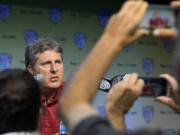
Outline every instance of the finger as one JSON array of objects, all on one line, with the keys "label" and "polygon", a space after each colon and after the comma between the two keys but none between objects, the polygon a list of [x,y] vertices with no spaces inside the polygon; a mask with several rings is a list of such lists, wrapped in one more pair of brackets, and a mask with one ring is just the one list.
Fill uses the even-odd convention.
[{"label": "finger", "polygon": [[139,1],[138,0],[137,5],[134,9],[136,10],[132,11],[135,18],[136,18],[138,25],[140,23],[147,9],[148,5],[148,3],[144,1]]},{"label": "finger", "polygon": [[171,76],[167,74],[161,74],[160,77],[168,81],[168,82],[172,88],[172,91],[176,93],[177,91],[178,93],[178,84],[176,80],[174,80],[176,79]]},{"label": "finger", "polygon": [[137,73],[133,73],[129,79],[129,83],[136,84],[138,78],[138,74]]},{"label": "finger", "polygon": [[159,96],[161,97],[157,97],[156,100],[157,101],[158,101],[169,106],[170,107],[178,113],[180,113],[180,105],[176,104],[174,100],[171,98],[163,96]]},{"label": "finger", "polygon": [[160,96],[156,98],[155,99],[155,100],[161,102],[162,103],[170,106],[172,103],[172,99],[168,97],[164,96]]},{"label": "finger", "polygon": [[126,19],[130,19],[129,20],[128,24],[126,21],[126,25],[130,27],[132,31],[129,32],[133,32],[135,31],[137,27],[140,23],[144,15],[148,5],[146,2],[142,1],[137,1],[133,4],[135,5],[132,5],[131,10],[128,11],[128,15],[126,12],[125,16],[126,14]]},{"label": "finger", "polygon": [[175,29],[162,28],[158,28],[158,29],[153,30],[153,34],[155,37],[159,37],[170,38],[176,38],[178,33],[179,32]]},{"label": "finger", "polygon": [[142,92],[142,90],[144,86],[144,81],[142,79],[138,79],[137,84],[137,92],[139,96]]},{"label": "finger", "polygon": [[120,20],[122,25],[124,21],[125,24],[127,24],[127,18],[130,19],[128,18],[132,19],[132,17],[128,17],[128,16],[132,16],[130,12],[134,6],[135,4],[136,6],[136,2],[133,0],[134,1],[129,1],[125,2],[122,8],[122,10],[121,8],[117,14],[117,17],[116,17],[119,21],[116,21],[114,22],[119,24],[119,23]]},{"label": "finger", "polygon": [[123,6],[119,11],[120,14],[122,12],[127,13],[129,10],[130,12],[130,10],[134,4],[136,2],[133,0],[132,1],[128,1],[123,4]]},{"label": "finger", "polygon": [[143,13],[144,14],[148,6],[148,3],[146,1],[142,1],[138,0],[135,2],[137,3],[135,7],[134,8],[135,12],[134,13],[136,12],[136,14],[139,13]]},{"label": "finger", "polygon": [[137,25],[138,25],[143,17],[148,5],[147,2],[141,1],[129,1],[125,3],[122,9],[118,14],[118,16],[123,16],[124,14],[127,18],[129,15],[129,18],[136,18],[133,23]]},{"label": "finger", "polygon": [[149,31],[145,29],[138,29],[129,39],[130,42],[132,42],[143,36],[147,36],[149,33]]},{"label": "finger", "polygon": [[123,81],[125,82],[129,82],[130,78],[131,78],[132,74],[126,74],[125,76],[124,74]]},{"label": "finger", "polygon": [[171,97],[172,89],[173,88],[168,88],[166,96],[169,97]]},{"label": "finger", "polygon": [[180,8],[180,1],[173,1],[170,3],[171,7]]}]

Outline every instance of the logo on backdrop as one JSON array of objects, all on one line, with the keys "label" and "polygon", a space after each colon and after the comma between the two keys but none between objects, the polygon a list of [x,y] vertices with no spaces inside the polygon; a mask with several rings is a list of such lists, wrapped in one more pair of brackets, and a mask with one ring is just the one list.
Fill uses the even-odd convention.
[{"label": "logo on backdrop", "polygon": [[49,8],[49,11],[50,17],[53,23],[56,24],[60,21],[62,14],[62,10],[59,8]]},{"label": "logo on backdrop", "polygon": [[152,71],[154,64],[154,63],[153,59],[149,58],[144,58],[142,61],[143,68],[146,74],[150,74]]},{"label": "logo on backdrop", "polygon": [[7,68],[9,68],[9,67],[11,64],[11,60],[12,58],[10,54],[0,54],[0,68],[3,70]]},{"label": "logo on backdrop", "polygon": [[144,119],[147,123],[151,122],[154,112],[154,108],[151,106],[144,106],[142,110],[143,115]]},{"label": "logo on backdrop", "polygon": [[166,131],[165,129],[165,134],[163,135],[176,135],[176,131],[173,129],[167,129]]},{"label": "logo on backdrop", "polygon": [[110,15],[110,13],[109,12],[105,10],[102,10],[98,12],[98,19],[100,24],[104,27],[107,23],[109,19]]},{"label": "logo on backdrop", "polygon": [[0,18],[4,21],[6,21],[10,14],[10,5],[8,4],[0,4]]},{"label": "logo on backdrop", "polygon": [[28,30],[24,31],[24,37],[27,44],[29,44],[35,41],[36,39],[37,41],[38,35],[37,37],[37,32],[33,30]]},{"label": "logo on backdrop", "polygon": [[166,38],[164,40],[164,44],[166,49],[168,53],[171,53],[174,48],[174,43],[172,39]]},{"label": "logo on backdrop", "polygon": [[97,108],[99,112],[102,117],[105,117],[104,108],[104,106],[100,106]]},{"label": "logo on backdrop", "polygon": [[126,47],[123,49],[127,52],[128,52],[133,44],[132,42],[131,44],[130,44]]},{"label": "logo on backdrop", "polygon": [[83,49],[86,43],[87,39],[87,34],[85,33],[75,33],[74,36],[74,40],[76,45],[79,49]]}]

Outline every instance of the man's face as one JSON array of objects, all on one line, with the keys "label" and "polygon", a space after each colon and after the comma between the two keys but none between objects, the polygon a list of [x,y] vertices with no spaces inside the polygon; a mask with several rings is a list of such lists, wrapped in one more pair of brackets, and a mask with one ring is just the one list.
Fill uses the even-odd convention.
[{"label": "man's face", "polygon": [[157,13],[154,13],[155,18],[160,18],[160,17],[159,13],[155,12]]},{"label": "man's face", "polygon": [[38,58],[35,64],[35,73],[38,74],[42,74],[44,76],[44,80],[42,84],[42,88],[59,88],[62,83],[64,74],[64,70],[62,58],[60,54],[60,53],[57,52],[53,50],[47,50],[41,53],[40,51],[37,55],[38,57]]}]

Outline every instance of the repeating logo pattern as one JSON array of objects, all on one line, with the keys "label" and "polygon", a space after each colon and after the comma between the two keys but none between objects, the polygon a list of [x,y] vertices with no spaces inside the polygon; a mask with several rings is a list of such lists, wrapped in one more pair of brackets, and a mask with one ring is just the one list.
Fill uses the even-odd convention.
[{"label": "repeating logo pattern", "polygon": [[151,122],[151,121],[153,117],[154,112],[154,108],[151,106],[144,106],[142,109],[142,111],[144,119],[147,123]]},{"label": "repeating logo pattern", "polygon": [[110,15],[110,13],[108,11],[104,10],[100,10],[98,13],[98,18],[100,24],[102,24],[100,25],[104,27],[107,23],[109,19]]},{"label": "repeating logo pattern", "polygon": [[24,32],[24,37],[27,44],[29,44],[35,41],[36,39],[37,41],[38,36],[37,32],[33,30],[27,30],[25,31]]},{"label": "repeating logo pattern", "polygon": [[152,71],[154,64],[154,60],[150,58],[144,58],[142,61],[143,68],[145,72],[145,73],[149,75]]},{"label": "repeating logo pattern", "polygon": [[56,24],[60,21],[62,14],[62,10],[59,8],[49,8],[49,12],[51,20],[54,24]]},{"label": "repeating logo pattern", "polygon": [[75,33],[74,36],[74,40],[76,45],[79,49],[83,49],[87,41],[87,34],[85,33]]},{"label": "repeating logo pattern", "polygon": [[12,58],[10,54],[0,54],[0,68],[3,70],[9,68],[9,67],[11,64]]},{"label": "repeating logo pattern", "polygon": [[[74,41],[76,45],[79,49],[83,49],[85,47],[87,40],[87,34],[85,33],[75,33],[74,36]],[[6,69],[10,67],[12,62],[12,58],[11,54],[3,53],[1,53],[0,56],[0,70],[2,70]],[[49,8],[49,15],[51,20],[54,24],[58,24],[60,22],[62,15],[62,10],[59,8]],[[7,4],[0,4],[0,18],[2,21],[6,21],[10,15],[11,13],[11,5]],[[144,106],[142,110],[144,120],[148,123],[151,122],[155,111],[153,107],[151,106]],[[29,44],[37,40],[38,36],[38,32],[33,30],[27,30],[25,31],[24,32],[24,37],[27,44]],[[110,15],[110,14],[108,11],[102,10],[98,12],[98,20],[102,27],[103,26],[104,27],[107,23],[109,19]],[[146,58],[142,60],[142,63],[144,70],[146,74],[151,74],[154,64],[154,60],[149,58]],[[170,53],[173,51],[174,45],[173,40],[169,39],[163,39],[164,46],[167,52]],[[174,129],[168,129],[166,130],[165,131],[165,135],[174,135],[178,134],[180,135],[180,132],[177,133]],[[99,106],[98,109],[102,117],[106,116],[105,115],[103,106]],[[123,49],[127,52],[129,52],[133,44],[134,43],[130,44],[125,48]],[[7,39],[14,35],[1,35],[1,38],[6,40]],[[69,64],[73,65],[77,65],[79,63],[77,62],[72,62]],[[172,113],[166,112],[165,112],[160,115],[163,115],[170,114]],[[20,64],[24,64],[24,60],[20,60]],[[121,62],[119,65],[125,66],[128,67],[128,64],[126,64],[122,65]],[[142,45],[146,45],[147,41],[144,41]],[[134,132],[132,130],[128,130],[129,134],[130,133]],[[84,1],[82,0],[77,0],[79,3]],[[154,41],[150,42],[149,40],[150,43],[154,45]],[[131,115],[135,114],[137,113],[128,113]],[[64,41],[60,39],[58,39],[61,41]],[[124,1],[126,0],[122,0]]]},{"label": "repeating logo pattern", "polygon": [[0,4],[0,18],[4,21],[6,21],[10,14],[10,5],[8,4]]}]

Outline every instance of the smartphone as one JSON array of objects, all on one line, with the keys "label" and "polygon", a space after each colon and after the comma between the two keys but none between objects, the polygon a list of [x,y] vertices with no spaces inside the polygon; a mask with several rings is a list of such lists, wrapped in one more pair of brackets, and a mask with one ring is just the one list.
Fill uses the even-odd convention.
[{"label": "smartphone", "polygon": [[[167,81],[165,79],[159,78],[143,77],[138,77],[144,80],[145,85],[142,91],[141,96],[155,97],[160,96],[165,96],[167,92]],[[117,75],[115,76],[111,79],[102,78],[101,82],[99,86],[99,89],[106,92],[110,92],[109,91],[114,85],[120,81],[121,81],[127,76],[129,75],[127,74],[125,75]]]},{"label": "smartphone", "polygon": [[159,78],[151,78],[139,77],[144,80],[145,85],[142,91],[141,96],[148,96],[153,97],[151,96],[155,97],[160,96],[165,96],[167,92],[167,81],[165,79]]},{"label": "smartphone", "polygon": [[144,28],[150,30],[150,31],[157,28],[175,28],[175,8],[173,8],[167,5],[149,5],[149,6],[140,25],[139,26],[140,28]]}]

